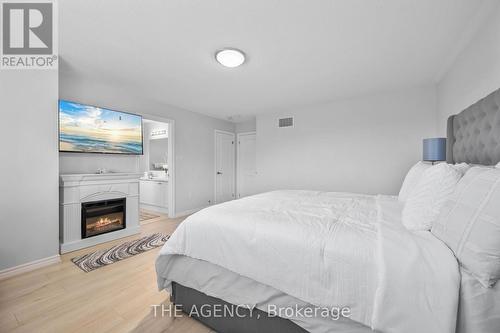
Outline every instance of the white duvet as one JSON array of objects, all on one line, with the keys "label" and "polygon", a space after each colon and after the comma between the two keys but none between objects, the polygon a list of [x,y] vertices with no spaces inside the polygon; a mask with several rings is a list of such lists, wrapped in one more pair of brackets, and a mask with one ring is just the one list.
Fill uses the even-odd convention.
[{"label": "white duvet", "polygon": [[[455,328],[459,286],[459,276],[457,262],[448,248],[428,232],[414,234],[407,231],[400,222],[401,204],[393,197],[370,196],[314,191],[275,191],[217,205],[203,210],[189,217],[180,225],[159,253],[163,262],[176,254],[206,261],[281,291],[305,302],[322,307],[351,307],[351,319],[383,332],[431,332],[441,333],[454,332]],[[158,271],[159,287],[166,287],[162,272]]]}]

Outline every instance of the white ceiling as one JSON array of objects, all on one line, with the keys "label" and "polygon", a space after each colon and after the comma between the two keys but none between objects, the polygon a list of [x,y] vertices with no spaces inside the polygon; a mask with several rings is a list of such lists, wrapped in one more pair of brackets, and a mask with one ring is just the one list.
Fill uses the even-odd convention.
[{"label": "white ceiling", "polygon": [[[73,0],[59,2],[61,70],[65,79],[85,79],[105,84],[122,85],[139,93],[181,108],[222,118],[232,117],[236,120],[259,113],[303,106],[367,93],[432,82],[446,64],[453,49],[469,23],[480,9],[483,1],[473,0],[261,0]],[[233,47],[243,50],[248,56],[248,62],[234,70],[223,67],[214,61],[214,51],[224,47]]]}]

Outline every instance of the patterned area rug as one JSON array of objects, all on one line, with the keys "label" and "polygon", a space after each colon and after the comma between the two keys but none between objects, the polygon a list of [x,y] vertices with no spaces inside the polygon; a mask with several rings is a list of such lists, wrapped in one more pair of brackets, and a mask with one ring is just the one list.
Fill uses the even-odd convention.
[{"label": "patterned area rug", "polygon": [[117,245],[109,249],[96,251],[82,256],[76,257],[71,259],[72,262],[85,272],[89,272],[96,269],[116,262],[163,245],[171,236],[159,233],[156,233],[142,238]]},{"label": "patterned area rug", "polygon": [[157,215],[143,211],[140,211],[139,217],[141,222],[144,221],[160,217],[160,215]]}]

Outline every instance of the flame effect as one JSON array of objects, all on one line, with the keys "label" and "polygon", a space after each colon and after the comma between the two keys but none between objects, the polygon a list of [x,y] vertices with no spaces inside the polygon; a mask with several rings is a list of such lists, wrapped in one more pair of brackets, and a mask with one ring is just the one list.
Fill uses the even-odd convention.
[{"label": "flame effect", "polygon": [[101,218],[95,223],[94,228],[102,228],[107,226],[111,224],[121,224],[121,223],[120,219],[111,219],[107,217],[103,218]]}]

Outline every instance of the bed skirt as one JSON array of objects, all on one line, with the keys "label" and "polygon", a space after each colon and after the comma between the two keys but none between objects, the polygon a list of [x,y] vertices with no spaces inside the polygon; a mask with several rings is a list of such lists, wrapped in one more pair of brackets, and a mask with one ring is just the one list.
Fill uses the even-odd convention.
[{"label": "bed skirt", "polygon": [[[209,296],[199,291],[184,286],[172,281],[172,286],[171,301],[185,313],[219,333],[306,333],[308,332],[288,319],[275,316],[271,316],[267,313],[256,308],[252,310],[234,305],[217,298]],[[195,314],[201,313],[202,306],[208,307],[212,309],[227,309],[226,313],[232,313],[235,315],[229,316],[199,316]]]}]

